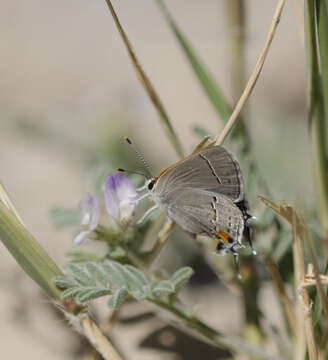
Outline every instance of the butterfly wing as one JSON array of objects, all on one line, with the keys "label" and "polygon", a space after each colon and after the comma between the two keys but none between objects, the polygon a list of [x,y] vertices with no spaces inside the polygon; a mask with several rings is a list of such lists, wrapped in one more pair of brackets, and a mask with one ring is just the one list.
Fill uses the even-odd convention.
[{"label": "butterfly wing", "polygon": [[174,189],[186,187],[205,190],[217,194],[221,194],[226,196],[233,200],[233,202],[238,202],[244,200],[244,184],[239,164],[236,158],[222,146],[214,146],[214,147],[202,150],[175,164],[162,172],[158,178],[155,192],[160,193],[169,193]]},{"label": "butterfly wing", "polygon": [[179,224],[182,228],[188,232],[196,234],[205,234],[212,237],[219,238],[226,237],[227,242],[232,245],[237,243],[241,244],[242,237],[244,229],[244,219],[241,211],[233,202],[230,198],[224,195],[213,192],[200,189],[188,188],[180,188],[161,195],[161,204],[166,211],[169,218]]}]

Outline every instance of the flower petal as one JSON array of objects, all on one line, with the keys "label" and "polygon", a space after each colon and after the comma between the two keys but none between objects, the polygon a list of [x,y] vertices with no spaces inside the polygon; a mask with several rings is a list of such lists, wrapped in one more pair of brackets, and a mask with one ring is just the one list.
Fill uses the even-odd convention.
[{"label": "flower petal", "polygon": [[130,218],[133,214],[133,213],[135,206],[135,202],[127,201],[122,201],[120,204],[120,220],[121,222],[125,222],[130,219]]},{"label": "flower petal", "polygon": [[86,226],[90,232],[96,229],[97,226],[99,221],[100,215],[100,209],[97,200],[90,194],[88,193],[83,196],[79,203],[80,213],[81,225]]},{"label": "flower petal", "polygon": [[115,175],[111,175],[111,174],[107,176],[104,187],[104,191],[105,205],[108,212],[111,217],[118,221],[119,211],[119,201],[116,192],[115,177]]},{"label": "flower petal", "polygon": [[130,181],[126,176],[119,172],[115,174],[114,179],[117,196],[120,202],[127,201],[135,202],[138,198],[138,195],[133,185]]},{"label": "flower petal", "polygon": [[73,241],[74,245],[78,246],[79,245],[86,240],[88,236],[90,233],[90,231],[83,231],[81,232],[75,237]]}]

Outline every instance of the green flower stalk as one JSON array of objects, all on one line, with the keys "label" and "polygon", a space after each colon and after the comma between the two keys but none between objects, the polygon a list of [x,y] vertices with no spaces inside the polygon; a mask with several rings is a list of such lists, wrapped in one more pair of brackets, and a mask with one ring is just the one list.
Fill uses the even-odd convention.
[{"label": "green flower stalk", "polygon": [[3,201],[5,192],[1,187],[0,208],[0,239],[21,267],[48,295],[55,299],[60,300],[61,292],[52,281],[53,277],[64,275],[58,267],[36,240],[22,224],[11,208]]}]

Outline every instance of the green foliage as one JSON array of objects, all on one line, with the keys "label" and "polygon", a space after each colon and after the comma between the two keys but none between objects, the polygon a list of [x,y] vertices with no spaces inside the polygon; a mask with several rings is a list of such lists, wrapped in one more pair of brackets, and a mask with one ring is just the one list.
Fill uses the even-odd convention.
[{"label": "green foliage", "polygon": [[231,113],[231,109],[227,102],[223,93],[214,80],[213,76],[210,74],[199,58],[199,57],[193,49],[182,32],[178,27],[173,18],[169,13],[163,1],[161,0],[157,0],[157,2],[183,51],[195,74],[206,95],[216,111],[220,118],[227,121]]},{"label": "green foliage", "polygon": [[125,288],[120,288],[113,294],[107,303],[109,307],[114,309],[119,307],[122,303],[123,301],[129,294],[128,290]]},{"label": "green foliage", "polygon": [[65,289],[62,293],[62,299],[74,298],[79,302],[83,303],[104,296],[111,295],[108,304],[109,307],[114,308],[118,307],[125,298],[131,297],[137,300],[142,300],[146,299],[150,300],[177,293],[183,283],[187,281],[193,275],[193,270],[188,267],[184,267],[176,271],[170,279],[151,281],[142,271],[131,265],[124,265],[118,262],[109,260],[101,262],[86,262],[78,264],[72,262],[68,264],[69,274],[61,277],[57,277],[52,281],[60,288]]},{"label": "green foliage", "polygon": [[90,252],[78,250],[72,250],[66,253],[66,254],[71,260],[69,261],[73,262],[78,263],[89,261],[99,262],[104,260],[105,256],[105,254],[98,254]]}]

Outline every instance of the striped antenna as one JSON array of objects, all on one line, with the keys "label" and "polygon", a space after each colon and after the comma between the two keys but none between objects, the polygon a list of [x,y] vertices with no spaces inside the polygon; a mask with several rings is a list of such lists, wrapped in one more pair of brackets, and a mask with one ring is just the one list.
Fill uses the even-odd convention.
[{"label": "striped antenna", "polygon": [[127,142],[132,148],[136,154],[138,158],[143,165],[152,179],[155,176],[152,173],[151,169],[149,165],[141,154],[136,147],[128,137],[125,137],[125,139]]},{"label": "striped antenna", "polygon": [[137,171],[133,171],[120,168],[116,168],[116,171],[129,173],[134,174],[140,175],[146,178],[147,180],[148,178],[149,177],[145,174]]}]

